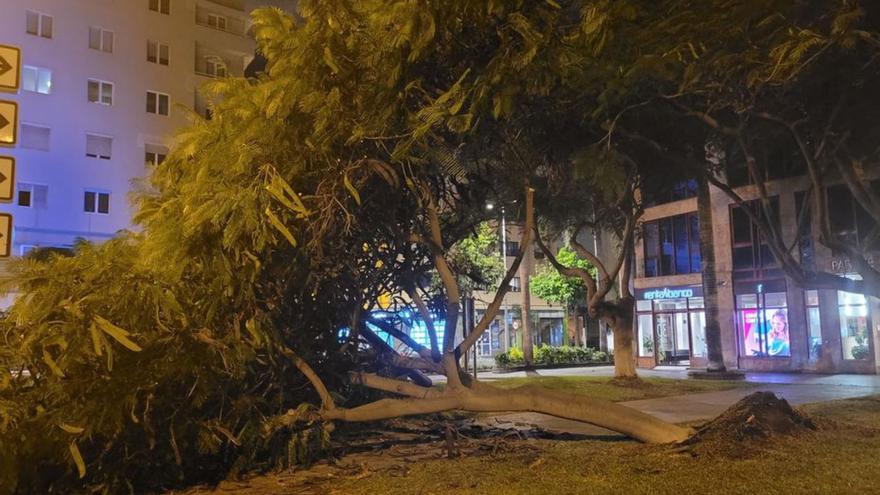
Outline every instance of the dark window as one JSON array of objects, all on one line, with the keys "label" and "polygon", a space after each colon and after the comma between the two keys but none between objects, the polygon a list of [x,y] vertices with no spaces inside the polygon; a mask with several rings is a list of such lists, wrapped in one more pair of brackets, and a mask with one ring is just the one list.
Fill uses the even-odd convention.
[{"label": "dark window", "polygon": [[[781,277],[782,273],[766,239],[761,234],[758,225],[753,222],[743,207],[735,206],[731,208],[731,227],[733,267],[733,280],[758,280]],[[778,211],[778,198],[774,197],[770,201],[771,223],[778,233],[780,227]],[[766,220],[766,216],[763,208],[758,201],[751,201],[746,205],[757,217]]]},{"label": "dark window", "polygon": [[[827,188],[828,208],[832,234],[839,239],[847,243],[865,250],[880,251],[880,226],[858,203],[847,186],[839,185]],[[876,190],[880,186],[880,182],[876,182],[871,186]]]},{"label": "dark window", "polygon": [[645,277],[651,277],[693,273],[698,273],[701,269],[701,261],[699,235],[699,221],[696,212],[644,223],[643,234],[645,249],[644,253],[645,263]]},{"label": "dark window", "polygon": [[810,203],[805,192],[796,192],[795,197],[796,211],[798,216],[797,221],[803,223],[799,223],[798,236],[798,243],[801,265],[808,270],[816,270],[812,232],[812,224]]},{"label": "dark window", "polygon": [[[506,256],[514,257],[518,254],[520,247],[518,241],[506,241]],[[499,251],[503,256],[505,253],[505,247],[503,243],[499,243]]]},{"label": "dark window", "polygon": [[829,222],[830,221],[832,234],[844,241],[856,245],[857,243],[857,235],[854,204],[852,196],[846,186],[835,186],[827,189]]},{"label": "dark window", "polygon": [[110,194],[104,192],[86,191],[84,194],[84,211],[88,213],[92,213],[109,214],[109,202]]},{"label": "dark window", "polygon": [[692,273],[701,272],[702,268],[701,263],[700,234],[699,215],[695,214],[688,217],[690,232],[690,268]]},{"label": "dark window", "polygon": [[697,193],[697,183],[695,179],[689,179],[691,180],[681,181],[674,184],[670,187],[658,187],[656,191],[646,187],[643,190],[644,198],[646,206],[651,206],[659,204],[663,204],[695,197]]},{"label": "dark window", "polygon": [[25,207],[32,207],[32,198],[31,194],[32,194],[30,190],[19,189],[18,194],[18,205]]},{"label": "dark window", "polygon": [[657,222],[650,222],[644,224],[645,265],[645,277],[655,277],[659,275],[659,226]]}]

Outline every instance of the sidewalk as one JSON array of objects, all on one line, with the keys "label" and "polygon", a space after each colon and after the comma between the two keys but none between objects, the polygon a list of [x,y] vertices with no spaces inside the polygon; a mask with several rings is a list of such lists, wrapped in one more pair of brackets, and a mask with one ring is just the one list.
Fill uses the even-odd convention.
[{"label": "sidewalk", "polygon": [[[880,375],[834,375],[771,373],[748,373],[745,380],[755,385],[728,390],[625,402],[621,403],[670,422],[687,422],[715,417],[740,399],[757,391],[770,391],[796,405],[880,394]],[[593,437],[620,437],[616,433],[594,426],[535,413],[512,413],[483,418],[484,422],[502,425],[531,424],[549,430]],[[479,375],[480,379],[490,380],[521,376],[613,376],[613,367],[572,368],[509,373],[486,372]],[[685,370],[677,369],[660,369],[656,370],[639,370],[640,376],[682,379],[689,379]]]}]

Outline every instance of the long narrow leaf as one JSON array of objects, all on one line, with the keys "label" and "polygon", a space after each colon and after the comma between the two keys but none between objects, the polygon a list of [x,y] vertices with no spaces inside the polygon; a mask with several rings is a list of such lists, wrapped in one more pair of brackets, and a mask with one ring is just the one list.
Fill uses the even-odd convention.
[{"label": "long narrow leaf", "polygon": [[78,447],[74,441],[69,446],[69,450],[72,458],[77,468],[80,480],[84,477],[86,473],[86,466],[83,458]]},{"label": "long narrow leaf", "polygon": [[115,325],[109,321],[101,317],[96,315],[94,321],[102,331],[130,350],[135,352],[139,352],[143,349],[137,344],[128,338],[129,332]]},{"label": "long narrow leaf", "polygon": [[293,247],[297,247],[298,243],[293,235],[290,231],[274,213],[267,207],[265,213],[269,219],[270,223],[284,236]]}]

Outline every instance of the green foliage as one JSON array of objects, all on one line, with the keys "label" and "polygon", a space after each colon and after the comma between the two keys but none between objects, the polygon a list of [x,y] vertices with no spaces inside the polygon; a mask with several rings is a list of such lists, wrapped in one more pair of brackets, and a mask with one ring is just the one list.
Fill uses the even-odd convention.
[{"label": "green foliage", "polygon": [[[475,234],[461,239],[448,250],[447,258],[453,270],[458,275],[458,282],[461,290],[466,291],[494,289],[504,274],[504,267],[498,251],[499,238],[496,231],[489,223],[484,222],[477,226]],[[435,276],[434,284],[439,288],[439,279]]]},{"label": "green foliage", "polygon": [[[530,278],[530,292],[546,301],[571,306],[585,304],[586,288],[580,278],[563,276],[555,268],[548,264],[539,268],[536,274]],[[556,253],[557,260],[564,266],[582,268],[588,270],[595,278],[596,270],[588,261],[579,258],[571,248],[564,246]]]},{"label": "green foliage", "polygon": [[[546,366],[577,364],[608,363],[608,353],[591,348],[568,346],[551,346],[543,344],[534,350],[535,365],[548,365]],[[522,366],[524,362],[523,351],[518,348],[511,348],[506,352],[495,355],[496,366],[502,368]]]}]

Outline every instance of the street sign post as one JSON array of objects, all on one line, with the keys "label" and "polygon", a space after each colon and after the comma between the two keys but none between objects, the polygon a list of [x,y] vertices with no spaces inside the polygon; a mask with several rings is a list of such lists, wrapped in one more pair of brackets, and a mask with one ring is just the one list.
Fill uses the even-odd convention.
[{"label": "street sign post", "polygon": [[10,256],[12,244],[12,232],[13,220],[12,215],[3,213],[0,216],[0,258],[6,258]]},{"label": "street sign post", "polygon": [[15,176],[15,158],[7,156],[0,156],[0,202],[11,202],[14,198]]},{"label": "street sign post", "polygon": [[9,147],[14,146],[17,142],[18,114],[18,105],[15,101],[0,100],[0,145]]},{"label": "street sign post", "polygon": [[17,92],[20,86],[21,72],[21,53],[19,48],[6,45],[0,45],[0,91],[13,92]]}]

